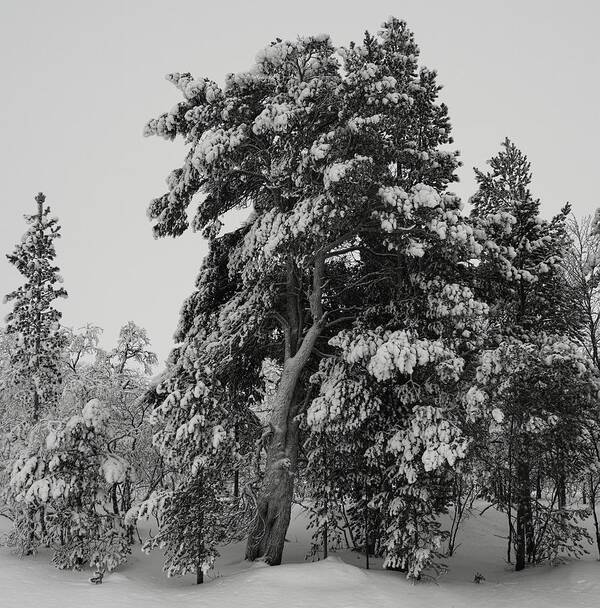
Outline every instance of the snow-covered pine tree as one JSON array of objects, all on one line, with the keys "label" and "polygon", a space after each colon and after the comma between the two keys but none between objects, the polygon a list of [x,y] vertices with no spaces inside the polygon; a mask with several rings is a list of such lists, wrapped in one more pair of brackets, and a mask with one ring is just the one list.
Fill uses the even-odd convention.
[{"label": "snow-covered pine tree", "polygon": [[[369,248],[386,262],[372,265],[378,279],[375,293],[367,280],[358,300],[365,303],[351,329],[342,331],[328,341],[329,358],[322,358],[319,371],[311,377],[318,394],[309,407],[307,422],[311,432],[308,442],[309,463],[308,474],[323,484],[321,507],[325,524],[331,517],[326,508],[346,509],[350,525],[361,546],[385,556],[387,567],[405,570],[410,577],[418,578],[424,569],[435,564],[445,535],[438,521],[449,500],[450,470],[465,454],[469,439],[462,431],[466,421],[470,372],[487,307],[475,299],[468,285],[468,261],[480,252],[455,197],[418,187],[410,195],[397,188],[396,193],[403,196],[402,225],[419,225],[425,230],[414,234],[411,246],[419,250],[417,255],[406,254],[401,236],[392,232],[383,242],[381,249]],[[430,205],[419,205],[422,200],[432,201]]]},{"label": "snow-covered pine tree", "polygon": [[[526,562],[534,563],[544,560],[554,561],[568,554],[579,556],[586,551],[584,545],[591,540],[581,520],[590,514],[585,508],[568,507],[566,497],[569,482],[580,482],[594,456],[590,447],[590,430],[598,428],[599,414],[597,397],[600,384],[597,372],[585,351],[564,337],[538,335],[535,340],[505,340],[497,348],[485,351],[477,371],[479,408],[486,411],[487,431],[480,435],[483,445],[481,462],[492,474],[491,497],[495,503],[506,510],[509,517],[509,542],[515,547],[515,569],[522,569]],[[514,519],[511,512],[513,505],[517,508]]]},{"label": "snow-covered pine tree", "polygon": [[570,303],[561,263],[568,246],[566,222],[570,209],[568,204],[549,221],[540,217],[540,200],[533,197],[530,188],[532,178],[531,167],[527,157],[507,138],[498,154],[489,160],[490,170],[485,172],[475,169],[478,190],[471,199],[473,221],[483,248],[477,275],[478,294],[490,304],[493,333],[498,333],[498,342],[508,335],[520,336],[529,332],[542,332],[561,333],[568,329]]},{"label": "snow-covered pine tree", "polygon": [[244,538],[253,513],[246,490],[239,492],[239,474],[247,464],[257,438],[258,424],[248,406],[258,397],[253,388],[253,370],[259,365],[260,357],[252,349],[242,350],[234,355],[223,349],[216,334],[218,306],[231,292],[226,264],[227,252],[235,235],[212,242],[197,282],[197,290],[184,304],[175,338],[179,345],[171,354],[167,369],[158,385],[149,390],[147,400],[155,405],[153,415],[157,430],[154,439],[168,473],[169,485],[157,490],[140,506],[139,517],[154,514],[159,524],[159,532],[145,543],[145,549],[162,548],[165,554],[164,570],[169,576],[195,573],[197,582],[202,583],[206,572],[211,568],[218,553],[217,545]]},{"label": "snow-covered pine tree", "polygon": [[[376,36],[367,34],[363,44],[335,48],[327,35],[274,42],[260,53],[251,71],[227,76],[224,89],[206,79],[194,79],[189,73],[168,75],[185,99],[146,126],[146,134],[172,139],[180,135],[189,147],[183,166],[168,177],[168,192],[151,203],[149,212],[156,236],[176,236],[188,229],[188,208],[197,194],[198,206],[191,227],[204,233],[220,251],[218,266],[225,282],[214,291],[210,307],[201,314],[189,302],[184,309],[190,331],[176,355],[164,409],[167,418],[181,415],[177,405],[196,385],[195,371],[210,363],[226,387],[250,352],[277,360],[282,372],[271,403],[270,432],[265,436],[267,459],[257,503],[258,516],[248,539],[246,558],[263,557],[269,564],[280,564],[296,475],[300,424],[315,393],[309,381],[324,355],[331,354],[330,339],[342,350],[354,340],[347,331],[360,318],[375,343],[391,340],[377,315],[359,314],[373,307],[382,282],[385,306],[396,307],[392,292],[401,304],[407,296],[396,286],[409,284],[422,294],[432,293],[432,307],[450,304],[466,314],[480,310],[469,293],[453,282],[460,274],[465,251],[475,246],[469,228],[461,221],[456,199],[438,194],[455,179],[456,154],[440,148],[451,141],[446,107],[437,101],[439,90],[435,72],[417,66],[418,49],[405,23],[391,18]],[[459,245],[452,257],[452,283],[421,270],[429,266],[428,248],[445,248],[445,242]],[[244,227],[219,237],[222,216],[230,209],[253,207]],[[423,346],[423,360],[435,365],[448,358],[461,367],[450,346],[435,343],[437,335]],[[392,329],[393,339],[406,340],[409,353],[421,337],[408,317]],[[259,366],[247,368],[248,381],[259,380]],[[425,318],[428,309],[412,308]],[[218,422],[230,428],[230,419]],[[201,371],[198,382],[206,383]]]},{"label": "snow-covered pine tree", "polygon": [[163,568],[168,576],[195,573],[197,583],[203,583],[204,575],[212,568],[218,553],[217,546],[241,537],[243,526],[247,523],[228,487],[227,474],[235,468],[235,439],[232,426],[228,431],[218,422],[227,417],[227,395],[215,381],[209,369],[204,369],[206,385],[201,389],[200,374],[195,374],[194,390],[188,389],[178,402],[171,395],[155,413],[159,421],[166,421],[156,437],[159,449],[168,466],[174,471],[172,487],[157,490],[142,505],[138,516],[154,515],[159,524],[159,532],[145,543],[144,550],[163,548],[165,559]]},{"label": "snow-covered pine tree", "polygon": [[56,218],[51,216],[49,206],[44,207],[45,196],[40,192],[35,198],[37,205],[37,213],[24,216],[30,226],[8,259],[25,278],[26,282],[6,296],[6,301],[12,302],[13,308],[7,317],[7,334],[16,336],[16,345],[11,354],[11,363],[15,372],[15,382],[28,387],[30,393],[29,414],[34,423],[38,421],[43,411],[56,403],[60,381],[59,363],[65,340],[60,328],[61,313],[53,306],[54,300],[68,296],[62,285],[62,279],[54,262],[56,255],[54,241],[60,237],[60,227]]},{"label": "snow-covered pine tree", "polygon": [[[472,218],[482,246],[481,262],[476,273],[477,292],[490,306],[490,327],[488,348],[498,350],[498,361],[503,360],[500,353],[512,348],[517,352],[541,351],[554,339],[559,346],[569,339],[559,336],[568,332],[571,318],[568,283],[565,279],[562,260],[567,248],[566,220],[569,210],[568,204],[549,222],[539,216],[540,201],[530,193],[531,169],[527,157],[507,138],[500,152],[489,161],[491,169],[486,173],[476,170],[478,190],[471,200],[473,205]],[[510,562],[512,542],[516,553],[516,569],[523,569],[527,555],[535,554],[534,541],[535,534],[531,498],[532,480],[545,474],[541,448],[535,449],[531,433],[531,420],[541,403],[546,403],[545,390],[541,384],[536,391],[505,391],[510,395],[503,409],[496,401],[497,411],[507,413],[502,441],[493,443],[502,447],[495,461],[505,467],[501,484],[503,495],[495,497],[506,508],[509,525],[508,558]],[[512,369],[510,365],[505,382],[522,387],[522,366]],[[566,453],[557,460],[558,467],[566,467]],[[564,479],[558,485],[564,485],[565,472],[558,475]],[[513,504],[517,513],[514,520],[512,514]],[[549,412],[553,409],[547,403],[544,408]]]}]

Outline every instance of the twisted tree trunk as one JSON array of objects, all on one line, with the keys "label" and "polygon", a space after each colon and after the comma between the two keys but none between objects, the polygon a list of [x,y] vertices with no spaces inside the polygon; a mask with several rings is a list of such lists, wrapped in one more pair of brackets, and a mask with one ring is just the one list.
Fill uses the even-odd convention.
[{"label": "twisted tree trunk", "polygon": [[292,423],[273,435],[267,454],[267,463],[260,494],[257,503],[257,513],[254,525],[248,539],[246,554],[246,559],[253,560],[261,556],[269,565],[280,565],[282,558],[285,539],[290,520],[297,460],[298,446],[298,435],[297,424]]},{"label": "twisted tree trunk", "polygon": [[325,261],[325,254],[318,254],[315,259],[312,290],[309,299],[312,323],[304,335],[301,308],[297,302],[298,286],[293,265],[288,264],[287,289],[287,314],[284,320],[285,340],[285,355],[282,373],[272,404],[270,423],[271,435],[267,451],[266,467],[257,502],[257,514],[249,535],[246,550],[246,559],[253,561],[261,556],[269,565],[279,565],[282,560],[285,537],[290,520],[298,453],[299,436],[299,421],[295,418],[299,412],[302,390],[300,383],[301,376],[323,327],[322,286]]},{"label": "twisted tree trunk", "polygon": [[274,400],[270,424],[272,432],[267,452],[266,467],[257,504],[257,515],[249,536],[246,551],[246,559],[252,560],[262,557],[269,565],[277,565],[281,563],[285,538],[290,519],[298,452],[298,431],[299,423],[295,418],[299,408],[299,380],[318,334],[317,326],[313,326],[304,339],[301,347],[297,354],[285,362]]}]

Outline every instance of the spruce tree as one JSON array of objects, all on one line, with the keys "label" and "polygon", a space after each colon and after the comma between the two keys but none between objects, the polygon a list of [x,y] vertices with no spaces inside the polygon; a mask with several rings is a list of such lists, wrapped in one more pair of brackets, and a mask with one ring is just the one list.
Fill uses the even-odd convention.
[{"label": "spruce tree", "polygon": [[16,345],[11,354],[11,363],[14,369],[17,383],[27,389],[29,396],[29,408],[31,419],[34,423],[39,420],[43,410],[53,405],[56,401],[60,375],[59,361],[65,341],[60,328],[61,313],[54,307],[54,300],[68,296],[63,286],[58,267],[54,265],[55,253],[54,241],[60,237],[60,227],[56,218],[51,216],[49,206],[44,207],[45,196],[40,192],[35,198],[37,205],[37,213],[24,216],[29,226],[21,241],[7,257],[25,279],[25,283],[6,296],[6,301],[12,302],[13,308],[7,317],[7,334],[15,336]]},{"label": "spruce tree", "polygon": [[[223,361],[215,359],[209,345],[216,331],[215,311],[230,290],[226,267],[222,264],[232,240],[225,238],[213,242],[201,270],[197,283],[197,291],[184,302],[175,339],[179,345],[171,354],[161,381],[147,393],[146,403],[154,403],[153,419],[157,429],[153,439],[171,481],[170,487],[156,490],[141,505],[139,516],[154,514],[160,523],[159,532],[145,543],[144,550],[163,548],[165,557],[163,569],[170,576],[195,572],[197,583],[202,583],[206,572],[212,567],[218,554],[218,546],[244,537],[253,515],[251,490],[239,488],[240,474],[248,463],[257,439],[258,424],[248,405],[259,397],[253,386],[253,372],[260,363],[260,355],[244,349]],[[220,354],[219,343],[212,343]]]},{"label": "spruce tree", "polygon": [[[502,421],[502,440],[493,443],[502,446],[497,461],[506,465],[504,486],[499,502],[506,507],[509,525],[509,542],[507,556],[511,560],[511,543],[515,548],[516,570],[524,568],[526,557],[535,555],[534,507],[531,500],[533,479],[544,474],[543,451],[539,445],[535,448],[533,420],[550,416],[553,410],[547,396],[551,385],[550,380],[541,380],[539,386],[527,380],[527,366],[519,361],[530,361],[529,366],[538,365],[549,374],[555,373],[537,362],[554,342],[559,351],[569,328],[569,292],[562,263],[567,248],[566,219],[569,212],[568,204],[550,221],[540,218],[540,201],[534,198],[530,190],[532,175],[527,157],[507,138],[500,152],[489,161],[490,170],[486,172],[475,170],[478,189],[472,200],[472,219],[482,246],[481,260],[476,273],[477,292],[490,306],[490,324],[488,350],[477,376],[488,379],[485,360],[495,357],[506,372],[502,390],[495,384],[483,383],[484,393]],[[556,484],[564,487],[565,469],[568,450],[563,449],[556,466],[563,467]],[[563,493],[559,491],[559,506],[564,507]],[[512,517],[513,504],[517,515]]]},{"label": "spruce tree", "polygon": [[489,160],[490,172],[475,169],[478,190],[472,198],[472,218],[483,248],[477,274],[478,293],[491,305],[491,314],[498,340],[507,335],[521,337],[529,332],[542,332],[561,333],[568,329],[569,295],[562,268],[562,261],[568,246],[566,222],[570,209],[568,204],[549,221],[540,217],[540,200],[533,197],[530,188],[532,178],[531,167],[527,157],[507,138],[498,154]]}]

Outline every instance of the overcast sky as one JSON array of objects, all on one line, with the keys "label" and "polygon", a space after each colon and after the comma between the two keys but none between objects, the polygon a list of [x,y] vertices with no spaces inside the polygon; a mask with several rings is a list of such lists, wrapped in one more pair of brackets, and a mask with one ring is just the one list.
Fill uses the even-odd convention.
[{"label": "overcast sky", "polygon": [[[361,39],[365,29],[375,30],[389,14],[407,20],[422,50],[422,63],[437,70],[454,128],[455,142],[464,163],[455,191],[466,199],[474,190],[472,166],[482,166],[508,135],[528,154],[534,170],[534,193],[541,198],[544,215],[552,215],[569,199],[578,215],[592,213],[598,204],[596,182],[598,173],[600,41],[597,31],[600,12],[592,0],[548,1],[396,1],[255,0],[251,1],[57,0],[0,0],[0,72],[2,79],[0,99],[0,252],[8,253],[26,228],[21,215],[34,209],[33,196],[41,189],[64,227],[57,257],[70,298],[60,305],[65,325],[77,327],[89,321],[105,328],[104,346],[111,348],[120,326],[131,319],[146,328],[161,359],[167,357],[182,300],[191,292],[206,246],[199,235],[189,234],[174,240],[154,240],[146,214],[148,201],[165,190],[164,177],[183,159],[183,144],[142,138],[143,123],[179,102],[178,91],[163,79],[167,72],[187,71],[222,82],[226,73],[248,69],[257,51],[274,38],[328,32],[338,45]],[[17,272],[0,256],[0,295],[8,292],[21,282]],[[0,305],[2,318],[9,310]]]}]

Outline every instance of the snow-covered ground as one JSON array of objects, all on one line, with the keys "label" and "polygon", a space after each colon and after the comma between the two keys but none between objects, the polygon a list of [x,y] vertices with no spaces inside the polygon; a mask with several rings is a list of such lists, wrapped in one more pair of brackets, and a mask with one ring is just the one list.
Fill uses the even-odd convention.
[{"label": "snow-covered ground", "polygon": [[[249,564],[240,560],[243,550],[241,546],[226,547],[206,585],[196,586],[192,577],[181,579],[166,579],[161,573],[161,555],[146,556],[136,547],[129,563],[105,578],[104,584],[96,586],[88,582],[89,572],[58,571],[48,564],[47,554],[41,553],[34,558],[19,559],[6,548],[0,549],[0,608],[105,608],[161,607],[244,608],[299,607],[348,608],[381,607],[408,608],[465,608],[536,607],[595,608],[600,606],[600,562],[596,561],[595,547],[590,547],[590,557],[581,561],[572,561],[559,566],[536,566],[516,574],[505,566],[504,519],[490,508],[481,518],[477,513],[466,522],[456,555],[447,562],[451,570],[435,582],[411,584],[400,574],[379,569],[364,570],[364,557],[352,552],[341,550],[325,561],[305,562],[309,543],[303,515],[297,511],[288,535],[284,566],[271,568],[259,563]],[[483,574],[486,580],[481,584],[472,583],[475,572]]]}]

